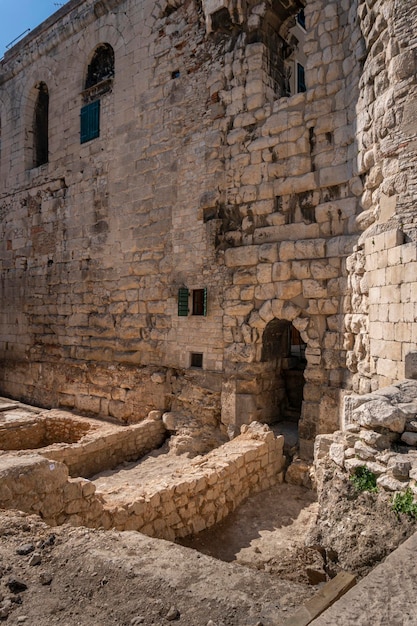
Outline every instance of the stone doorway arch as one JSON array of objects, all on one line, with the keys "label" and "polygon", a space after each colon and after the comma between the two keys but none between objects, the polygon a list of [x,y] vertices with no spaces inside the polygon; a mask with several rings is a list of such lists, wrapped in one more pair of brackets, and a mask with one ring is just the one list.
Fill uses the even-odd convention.
[{"label": "stone doorway arch", "polygon": [[[290,302],[272,301],[268,301],[257,311],[253,311],[247,323],[241,327],[241,341],[230,344],[226,350],[225,377],[222,384],[221,401],[221,421],[229,436],[233,437],[239,434],[241,426],[256,420],[262,423],[271,424],[282,422],[290,416],[294,421],[296,437],[298,437],[298,423],[304,417],[303,394],[300,388],[304,386],[304,371],[307,365],[306,353],[308,337],[307,329],[311,321],[300,307]],[[299,385],[294,381],[290,383],[289,378],[298,378]],[[291,390],[291,399],[287,395],[288,384]]]},{"label": "stone doorway arch", "polygon": [[263,375],[264,379],[263,385],[265,393],[264,402],[270,405],[265,407],[266,413],[265,420],[272,424],[278,422],[292,422],[298,425],[301,415],[303,398],[304,378],[304,373],[307,363],[305,355],[306,345],[299,332],[290,321],[279,319],[273,319],[265,327],[262,339],[262,345],[261,362],[265,364]]}]

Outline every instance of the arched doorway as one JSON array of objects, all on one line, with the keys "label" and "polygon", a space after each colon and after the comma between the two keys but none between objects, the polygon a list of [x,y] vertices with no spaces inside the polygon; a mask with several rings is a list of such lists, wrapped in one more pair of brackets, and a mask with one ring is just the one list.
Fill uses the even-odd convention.
[{"label": "arched doorway", "polygon": [[304,377],[304,372],[306,365],[305,351],[306,345],[302,339],[299,332],[289,321],[274,319],[266,325],[263,336],[261,361],[265,364],[269,377],[268,390],[269,402],[271,403],[270,424],[288,422],[297,425],[301,415],[303,397]]}]

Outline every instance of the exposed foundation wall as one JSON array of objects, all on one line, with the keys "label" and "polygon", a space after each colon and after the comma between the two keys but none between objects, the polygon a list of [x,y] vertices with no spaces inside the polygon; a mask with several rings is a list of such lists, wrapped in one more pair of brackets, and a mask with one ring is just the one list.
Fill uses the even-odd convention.
[{"label": "exposed foundation wall", "polygon": [[114,424],[91,419],[84,419],[61,410],[40,411],[36,414],[24,410],[14,409],[1,413],[0,430],[0,450],[7,451],[39,450],[39,454],[49,459],[65,463],[71,477],[81,476],[88,478],[99,472],[117,467],[124,461],[136,461],[147,453],[161,446],[167,435],[160,411],[156,412],[138,424],[124,427]]},{"label": "exposed foundation wall", "polygon": [[[48,459],[56,460],[65,464],[71,477],[83,477],[88,478],[102,471],[114,468],[126,461],[135,461],[162,445],[167,435],[166,430],[159,415],[154,419],[145,419],[139,424],[116,429],[107,428],[98,429],[96,433],[88,434],[77,443],[66,446],[50,446],[39,452]],[[57,411],[51,411],[47,419],[53,422]]]},{"label": "exposed foundation wall", "polygon": [[[54,443],[73,443],[79,440],[90,430],[91,426],[88,422],[84,422],[69,415],[60,415],[58,419],[53,419],[53,414],[48,412],[47,416],[35,415],[29,419],[27,416],[20,418],[19,411],[14,410],[9,412],[3,412],[1,417],[6,416],[6,420],[0,424],[0,450],[24,450],[28,449],[32,450],[51,445]],[[9,415],[11,419],[8,421]]]},{"label": "exposed foundation wall", "polygon": [[179,410],[188,415],[198,414],[203,419],[218,424],[220,419],[220,404],[221,378],[219,374],[195,370],[184,371],[161,367],[92,363],[76,362],[58,363],[6,361],[1,369],[3,394],[45,407],[52,406],[73,409],[79,413],[113,418],[123,423],[136,423],[145,418],[151,410]]},{"label": "exposed foundation wall", "polygon": [[253,424],[234,440],[190,464],[180,475],[157,484],[138,492],[136,501],[114,506],[95,490],[95,484],[81,478],[68,479],[68,469],[63,463],[44,459],[36,455],[16,457],[6,455],[0,456],[0,508],[13,508],[40,515],[51,525],[66,523],[93,527],[116,528],[120,530],[137,530],[149,535],[170,540],[198,532],[220,521],[230,513],[249,495],[267,488],[283,480],[284,459],[283,454],[283,437],[275,438],[272,432],[259,424]]}]

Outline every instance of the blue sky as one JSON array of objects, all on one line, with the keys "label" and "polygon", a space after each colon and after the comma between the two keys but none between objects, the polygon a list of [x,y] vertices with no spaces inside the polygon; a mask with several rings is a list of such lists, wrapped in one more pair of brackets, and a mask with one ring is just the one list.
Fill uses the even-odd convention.
[{"label": "blue sky", "polygon": [[28,28],[32,30],[49,16],[60,8],[60,5],[65,4],[64,0],[60,2],[52,0],[0,0],[0,59],[6,51],[6,46]]}]

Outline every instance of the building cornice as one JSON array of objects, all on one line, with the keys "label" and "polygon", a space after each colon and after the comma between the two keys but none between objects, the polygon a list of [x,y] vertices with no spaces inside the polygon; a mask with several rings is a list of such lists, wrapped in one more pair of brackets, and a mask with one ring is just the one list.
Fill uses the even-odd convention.
[{"label": "building cornice", "polygon": [[60,43],[84,29],[90,24],[115,8],[126,0],[71,0],[60,9],[39,25],[8,51],[0,62],[0,85],[19,73],[26,67],[47,54]]}]

